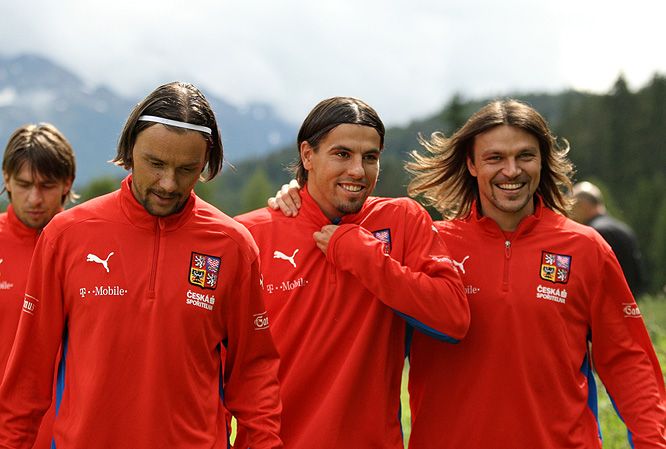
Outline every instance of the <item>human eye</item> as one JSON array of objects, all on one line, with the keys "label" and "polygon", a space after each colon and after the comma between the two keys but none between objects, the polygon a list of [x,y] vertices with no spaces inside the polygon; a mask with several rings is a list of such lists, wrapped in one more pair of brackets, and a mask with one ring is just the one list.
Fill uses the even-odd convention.
[{"label": "human eye", "polygon": [[521,160],[528,161],[534,160],[536,157],[536,153],[529,151],[530,152],[525,152],[521,153],[519,157],[520,157]]},{"label": "human eye", "polygon": [[373,153],[369,153],[369,154],[364,155],[364,159],[368,162],[375,163],[379,160],[379,158],[378,154]]}]

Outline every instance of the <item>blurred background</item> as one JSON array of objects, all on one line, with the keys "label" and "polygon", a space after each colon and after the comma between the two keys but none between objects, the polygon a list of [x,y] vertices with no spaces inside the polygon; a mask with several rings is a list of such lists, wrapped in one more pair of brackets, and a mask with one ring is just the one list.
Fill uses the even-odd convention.
[{"label": "blurred background", "polygon": [[389,128],[377,195],[403,196],[408,179],[402,168],[408,152],[418,149],[417,134],[427,136],[437,129],[451,134],[477,108],[492,98],[515,97],[530,103],[547,118],[557,135],[568,140],[577,170],[576,180],[590,180],[602,188],[610,213],[630,224],[639,238],[651,293],[662,292],[666,281],[666,40],[665,4],[646,0],[628,2],[563,0],[556,2],[517,0],[496,1],[382,0],[322,2],[249,0],[241,2],[192,0],[97,1],[70,0],[63,2],[31,0],[0,3],[0,134],[5,142],[14,128],[29,122],[50,121],[65,133],[76,150],[78,165],[75,187],[86,199],[114,189],[126,172],[106,162],[113,158],[120,130],[133,105],[159,84],[175,80],[191,81],[206,93],[220,122],[227,164],[219,179],[196,187],[199,194],[231,215],[265,205],[265,199],[291,177],[283,168],[296,156],[295,135],[302,119],[319,100],[338,94],[360,97],[376,108]]}]

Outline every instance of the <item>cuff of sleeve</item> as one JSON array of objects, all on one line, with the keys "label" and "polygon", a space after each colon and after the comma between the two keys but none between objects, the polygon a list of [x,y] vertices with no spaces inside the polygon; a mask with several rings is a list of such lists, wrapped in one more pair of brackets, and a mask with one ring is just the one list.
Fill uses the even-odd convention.
[{"label": "cuff of sleeve", "polygon": [[375,256],[375,250],[378,255],[382,251],[372,247],[376,244],[379,249],[380,243],[369,232],[360,226],[355,224],[346,224],[340,226],[334,233],[330,239],[327,251],[327,260],[337,268],[343,270],[350,270],[357,266],[365,264],[372,264]]}]

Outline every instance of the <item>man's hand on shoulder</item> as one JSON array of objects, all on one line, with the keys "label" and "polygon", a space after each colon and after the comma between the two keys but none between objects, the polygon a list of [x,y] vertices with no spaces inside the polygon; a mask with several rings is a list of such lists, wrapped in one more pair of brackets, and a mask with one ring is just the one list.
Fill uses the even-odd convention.
[{"label": "man's hand on shoulder", "polygon": [[275,210],[281,210],[285,216],[293,217],[297,215],[301,206],[300,189],[301,188],[297,181],[293,178],[288,184],[284,184],[276,193],[275,197],[270,197],[267,202],[268,207]]}]

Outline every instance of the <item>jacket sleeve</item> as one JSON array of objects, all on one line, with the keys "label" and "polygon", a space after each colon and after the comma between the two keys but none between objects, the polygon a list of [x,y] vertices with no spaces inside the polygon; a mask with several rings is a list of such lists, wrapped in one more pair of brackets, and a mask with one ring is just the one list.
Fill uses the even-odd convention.
[{"label": "jacket sleeve", "polygon": [[17,332],[5,375],[0,390],[0,448],[31,449],[43,416],[51,404],[52,397],[55,361],[61,342],[65,322],[61,282],[55,247],[43,233],[34,251],[22,310]]},{"label": "jacket sleeve", "polygon": [[236,418],[246,437],[248,446],[252,449],[275,449],[283,447],[279,434],[281,407],[278,378],[279,358],[270,333],[268,318],[261,294],[259,260],[256,256],[251,264],[240,264],[236,288],[237,294],[227,305],[226,315],[228,336],[224,366],[225,389],[224,393],[225,405]]},{"label": "jacket sleeve", "polygon": [[448,250],[439,235],[426,211],[415,203],[410,201],[405,211],[404,229],[399,230],[404,236],[404,261],[397,261],[383,252],[384,244],[363,228],[357,225],[346,224],[339,227],[330,239],[326,258],[338,268],[353,274],[364,287],[418,329],[441,340],[456,342],[465,336],[470,322],[470,311],[461,279],[451,260]]},{"label": "jacket sleeve", "polygon": [[639,310],[624,279],[620,266],[610,252],[610,248],[602,248],[601,271],[597,278],[591,304],[591,318],[592,350],[594,365],[628,430],[635,449],[666,448],[666,396],[663,377],[660,366]]}]

